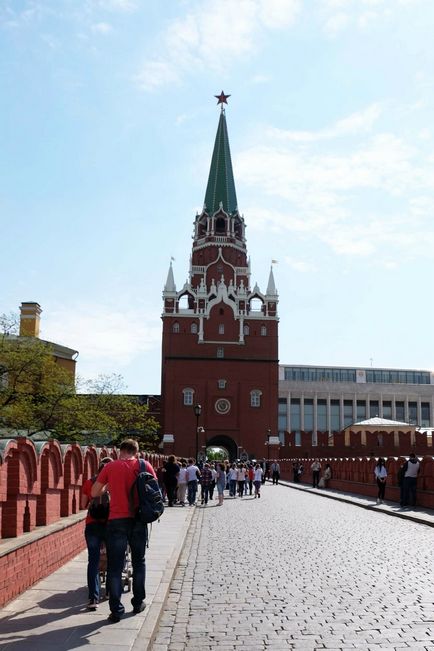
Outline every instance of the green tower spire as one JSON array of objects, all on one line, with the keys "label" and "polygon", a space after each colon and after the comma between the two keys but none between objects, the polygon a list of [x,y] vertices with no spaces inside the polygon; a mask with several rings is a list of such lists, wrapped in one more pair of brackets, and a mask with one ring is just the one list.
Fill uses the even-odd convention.
[{"label": "green tower spire", "polygon": [[212,214],[218,210],[221,202],[225,212],[232,214],[238,211],[237,200],[230,152],[229,141],[224,110],[222,106],[214,147],[208,181],[205,197],[205,208],[208,213]]}]

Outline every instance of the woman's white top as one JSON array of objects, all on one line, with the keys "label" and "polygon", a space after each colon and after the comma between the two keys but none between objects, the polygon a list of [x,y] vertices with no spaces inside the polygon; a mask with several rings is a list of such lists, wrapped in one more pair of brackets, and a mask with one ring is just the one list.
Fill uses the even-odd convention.
[{"label": "woman's white top", "polygon": [[178,479],[178,483],[187,483],[187,468],[185,468],[181,467],[179,472]]},{"label": "woman's white top", "polygon": [[255,469],[254,474],[254,481],[262,481],[263,471],[260,467],[259,469]]},{"label": "woman's white top", "polygon": [[383,479],[387,477],[387,471],[385,467],[383,466],[376,466],[374,470],[375,477],[378,478]]}]

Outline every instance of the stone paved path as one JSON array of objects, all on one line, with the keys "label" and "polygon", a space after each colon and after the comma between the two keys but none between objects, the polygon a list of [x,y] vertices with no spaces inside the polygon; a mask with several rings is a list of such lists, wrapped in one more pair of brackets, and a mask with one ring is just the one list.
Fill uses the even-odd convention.
[{"label": "stone paved path", "polygon": [[171,589],[169,599],[152,646],[153,651],[182,651],[214,649],[252,651],[294,649],[312,651],[316,649],[382,651],[395,649],[434,650],[434,532],[432,528],[283,487],[267,485],[260,500],[251,498],[226,500],[223,507],[197,508]]}]

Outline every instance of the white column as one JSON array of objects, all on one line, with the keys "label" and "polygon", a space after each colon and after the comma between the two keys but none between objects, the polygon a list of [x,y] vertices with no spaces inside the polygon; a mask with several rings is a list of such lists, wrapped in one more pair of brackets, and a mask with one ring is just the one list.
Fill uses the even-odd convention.
[{"label": "white column", "polygon": [[304,433],[304,393],[302,393],[300,399],[300,428]]},{"label": "white column", "polygon": [[343,395],[341,395],[340,400],[340,430],[343,430],[344,428],[344,400]]},{"label": "white column", "polygon": [[244,319],[242,318],[240,318],[239,338],[240,343],[244,343]]},{"label": "white column", "polygon": [[421,404],[421,399],[422,398],[418,397],[417,402],[417,425],[420,426],[421,426],[422,417]]},{"label": "white column", "polygon": [[291,394],[292,393],[288,392],[287,397],[287,431],[290,432],[291,432]]},{"label": "white column", "polygon": [[312,444],[318,445],[317,432],[317,394],[315,393],[313,400],[313,427]]}]

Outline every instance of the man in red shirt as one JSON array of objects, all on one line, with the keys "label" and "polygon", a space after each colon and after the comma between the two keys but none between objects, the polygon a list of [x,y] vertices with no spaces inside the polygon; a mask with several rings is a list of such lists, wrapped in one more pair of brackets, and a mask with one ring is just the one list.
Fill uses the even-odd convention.
[{"label": "man in red shirt", "polygon": [[[107,582],[110,610],[109,621],[117,624],[124,613],[125,609],[121,602],[122,588],[122,573],[127,545],[130,545],[133,574],[133,597],[131,601],[134,613],[141,613],[145,607],[145,553],[147,538],[147,526],[136,519],[130,508],[130,497],[131,489],[140,471],[140,466],[137,456],[139,450],[138,443],[130,438],[121,442],[119,459],[105,466],[98,476],[91,490],[92,498],[100,495],[107,489],[110,494],[110,512],[106,530],[106,540],[108,565]],[[154,469],[149,462],[145,462],[147,471],[156,476]]]}]

